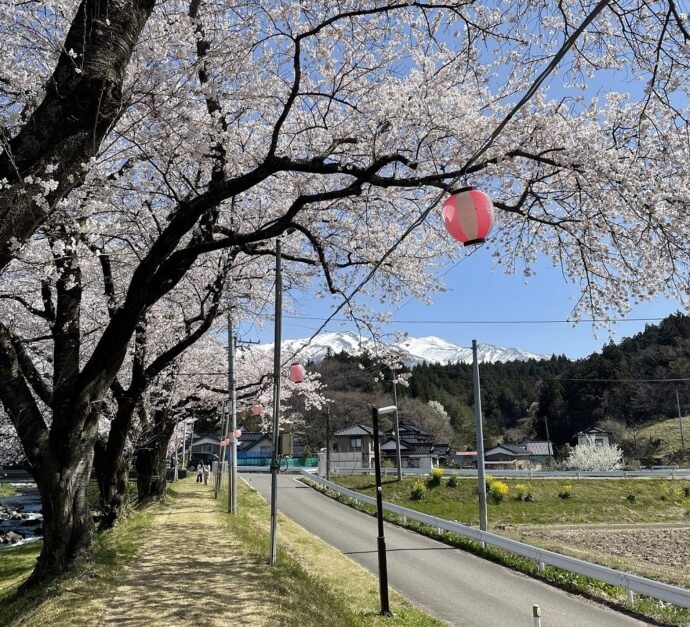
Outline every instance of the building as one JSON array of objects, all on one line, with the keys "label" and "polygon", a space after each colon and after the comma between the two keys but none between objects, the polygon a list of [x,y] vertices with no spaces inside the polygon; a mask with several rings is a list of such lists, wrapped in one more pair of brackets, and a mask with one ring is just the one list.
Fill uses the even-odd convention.
[{"label": "building", "polygon": [[530,460],[532,468],[538,468],[545,462],[553,458],[554,456],[552,443],[549,441],[525,441],[520,444],[520,446],[526,448],[530,453]]},{"label": "building", "polygon": [[190,447],[190,457],[202,453],[212,453],[220,456],[220,434],[216,432],[214,433],[196,434],[192,434],[192,439]]},{"label": "building", "polygon": [[[437,443],[433,441],[433,435],[413,423],[399,422],[401,458],[402,468],[409,468],[431,469],[450,460],[453,453],[450,448],[448,443]],[[395,431],[392,429],[384,433],[384,441],[381,446],[382,457],[396,463],[396,444]]]},{"label": "building", "polygon": [[502,444],[485,452],[485,466],[500,469],[530,469],[530,451],[526,448],[522,446],[510,444]]},{"label": "building", "polygon": [[[373,468],[373,429],[367,425],[355,424],[335,432],[332,435],[331,452],[330,457],[331,469],[351,470],[363,468]],[[323,456],[325,465],[325,452],[319,456]],[[379,433],[379,437],[383,438],[383,434]]]},{"label": "building", "polygon": [[463,468],[476,468],[477,458],[477,451],[456,451],[453,456],[453,461],[458,467]]},{"label": "building", "polygon": [[[332,470],[352,470],[373,468],[374,464],[373,429],[367,425],[356,424],[335,432],[332,437],[330,460]],[[400,443],[402,468],[430,469],[449,459],[452,453],[447,443],[434,443],[432,434],[411,423],[400,423]],[[396,445],[395,432],[391,430],[380,434],[382,462],[396,465]],[[325,473],[325,451],[320,454],[320,470]]]},{"label": "building", "polygon": [[611,437],[610,433],[599,428],[593,427],[592,428],[578,432],[575,436],[577,439],[577,445],[592,446],[590,445],[599,446],[609,446]]}]

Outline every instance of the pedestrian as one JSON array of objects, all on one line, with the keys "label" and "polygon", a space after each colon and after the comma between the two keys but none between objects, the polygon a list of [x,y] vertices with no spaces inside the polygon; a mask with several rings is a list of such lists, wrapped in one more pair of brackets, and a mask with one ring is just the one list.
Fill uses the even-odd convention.
[{"label": "pedestrian", "polygon": [[200,483],[202,482],[203,474],[203,463],[204,462],[200,461],[197,466],[197,470],[196,483]]},{"label": "pedestrian", "polygon": [[202,462],[202,468],[204,485],[208,484],[209,475],[210,471],[210,467],[207,462]]}]

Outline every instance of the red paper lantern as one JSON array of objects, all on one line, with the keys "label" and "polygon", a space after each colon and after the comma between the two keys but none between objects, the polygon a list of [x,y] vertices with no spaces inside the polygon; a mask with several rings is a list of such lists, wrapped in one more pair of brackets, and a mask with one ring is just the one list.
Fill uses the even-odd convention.
[{"label": "red paper lantern", "polygon": [[264,413],[264,409],[262,405],[260,404],[256,404],[251,406],[250,410],[252,415],[255,416],[259,416],[263,414]]},{"label": "red paper lantern", "polygon": [[305,374],[305,370],[304,366],[298,363],[293,363],[290,367],[290,373],[289,377],[291,381],[295,383],[299,383],[303,381]]},{"label": "red paper lantern", "polygon": [[445,227],[452,237],[466,246],[483,243],[491,230],[494,220],[494,208],[490,196],[476,189],[468,188],[452,194],[443,204],[443,219]]}]

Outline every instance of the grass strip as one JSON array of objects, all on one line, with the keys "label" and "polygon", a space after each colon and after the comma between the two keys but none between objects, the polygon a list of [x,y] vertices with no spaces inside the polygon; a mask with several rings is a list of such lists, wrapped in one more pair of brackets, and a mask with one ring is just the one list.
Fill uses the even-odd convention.
[{"label": "grass strip", "polygon": [[[247,553],[261,565],[256,567],[267,577],[266,588],[283,599],[284,611],[275,623],[286,626],[317,627],[336,625],[344,627],[358,627],[382,625],[392,626],[431,627],[445,624],[392,591],[390,599],[394,617],[379,616],[378,580],[370,573],[335,549],[284,516],[279,517],[278,544],[279,548],[278,563],[273,567],[268,567],[269,531],[269,507],[260,495],[241,481],[238,492],[238,515],[226,514],[229,531],[241,540]],[[219,500],[219,509],[226,510],[227,496],[223,491]]]},{"label": "grass strip", "polygon": [[[655,599],[636,595],[632,606],[627,604],[625,589],[559,568],[547,566],[544,571],[539,571],[538,564],[532,560],[492,546],[482,547],[481,543],[461,535],[444,531],[440,533],[438,529],[385,511],[384,516],[386,521],[411,530],[533,577],[565,590],[606,604],[615,609],[660,625],[677,626],[690,626],[690,610]],[[375,512],[375,507],[344,496],[317,483],[304,479],[307,484],[326,495],[344,504],[373,516]]]},{"label": "grass strip", "polygon": [[5,483],[0,483],[0,498],[4,497],[15,496],[19,493],[11,484]]}]

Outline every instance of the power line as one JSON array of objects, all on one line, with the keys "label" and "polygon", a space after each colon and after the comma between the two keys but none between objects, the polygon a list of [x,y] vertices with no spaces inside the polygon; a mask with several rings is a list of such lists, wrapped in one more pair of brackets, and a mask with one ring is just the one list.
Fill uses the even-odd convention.
[{"label": "power line", "polygon": [[[589,318],[585,318],[577,320],[561,319],[523,320],[436,320],[432,319],[424,320],[389,320],[386,324],[469,324],[473,325],[484,324],[494,325],[507,324],[565,324],[592,323],[647,322],[658,322],[666,319],[662,317],[652,317],[650,318],[609,318],[603,319]],[[283,315],[284,318],[300,320],[307,320],[322,321],[323,317],[313,316]],[[351,322],[351,320],[344,318],[332,318],[331,321],[340,322]]]}]

